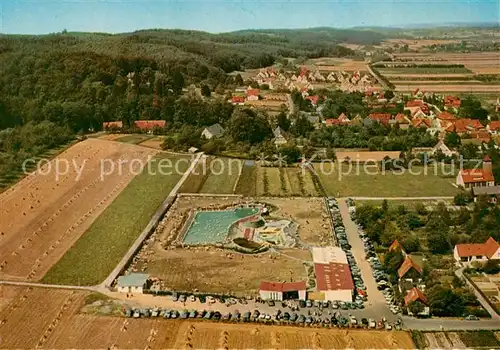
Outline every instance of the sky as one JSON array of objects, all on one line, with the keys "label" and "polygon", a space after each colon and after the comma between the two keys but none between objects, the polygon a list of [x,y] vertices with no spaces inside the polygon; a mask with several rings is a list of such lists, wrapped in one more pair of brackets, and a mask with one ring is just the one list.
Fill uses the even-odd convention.
[{"label": "sky", "polygon": [[388,26],[392,27],[415,24],[440,24],[462,22],[466,23],[491,22],[500,23],[500,0],[360,0],[198,0],[157,0],[153,1],[129,0],[50,0],[0,0],[0,33],[19,34],[42,34],[58,32],[66,29],[70,31],[105,32],[113,33],[128,32],[140,29],[157,28],[172,28],[201,30],[215,33],[246,29],[277,28],[344,27],[365,26]]}]

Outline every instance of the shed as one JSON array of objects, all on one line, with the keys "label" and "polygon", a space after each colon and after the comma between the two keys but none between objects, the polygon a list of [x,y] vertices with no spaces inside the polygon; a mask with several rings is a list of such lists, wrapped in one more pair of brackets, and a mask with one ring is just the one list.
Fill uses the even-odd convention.
[{"label": "shed", "polygon": [[132,273],[128,275],[120,276],[117,281],[117,286],[118,292],[127,293],[143,293],[143,291],[146,286],[149,279],[149,275],[142,273]]}]

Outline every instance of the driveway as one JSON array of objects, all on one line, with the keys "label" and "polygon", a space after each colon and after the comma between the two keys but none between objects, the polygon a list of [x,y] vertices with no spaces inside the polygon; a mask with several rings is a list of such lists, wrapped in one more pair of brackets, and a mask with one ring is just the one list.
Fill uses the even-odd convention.
[{"label": "driveway", "polygon": [[377,289],[377,285],[372,273],[372,269],[365,257],[364,245],[358,234],[356,224],[351,219],[348,211],[348,207],[344,199],[339,199],[339,207],[345,228],[348,240],[352,248],[351,249],[353,255],[360,269],[363,280],[367,289],[368,301],[365,305],[365,310],[363,310],[364,317],[372,317],[371,314],[376,316],[372,318],[380,319],[385,316],[389,320],[396,320],[397,316],[392,313],[386,303],[383,293]]}]

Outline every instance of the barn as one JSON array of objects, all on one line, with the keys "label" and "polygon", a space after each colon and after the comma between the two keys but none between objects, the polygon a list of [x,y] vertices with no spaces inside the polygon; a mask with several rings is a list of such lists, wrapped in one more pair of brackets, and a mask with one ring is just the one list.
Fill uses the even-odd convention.
[{"label": "barn", "polygon": [[306,298],[306,281],[294,282],[273,282],[261,281],[259,290],[260,298],[264,300],[277,300],[279,301],[292,299],[305,300]]}]

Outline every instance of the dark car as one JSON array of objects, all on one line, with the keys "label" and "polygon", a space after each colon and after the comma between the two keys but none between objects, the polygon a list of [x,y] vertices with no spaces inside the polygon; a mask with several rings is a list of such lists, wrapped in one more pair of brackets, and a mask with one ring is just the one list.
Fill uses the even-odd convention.
[{"label": "dark car", "polygon": [[275,306],[275,304],[273,300],[268,300],[268,305],[272,307],[273,306]]},{"label": "dark car", "polygon": [[217,311],[213,314],[212,319],[216,320],[220,320],[221,316],[221,313],[218,311]]},{"label": "dark car", "polygon": [[304,300],[300,300],[299,303],[300,308],[305,308],[306,306],[306,302]]}]

